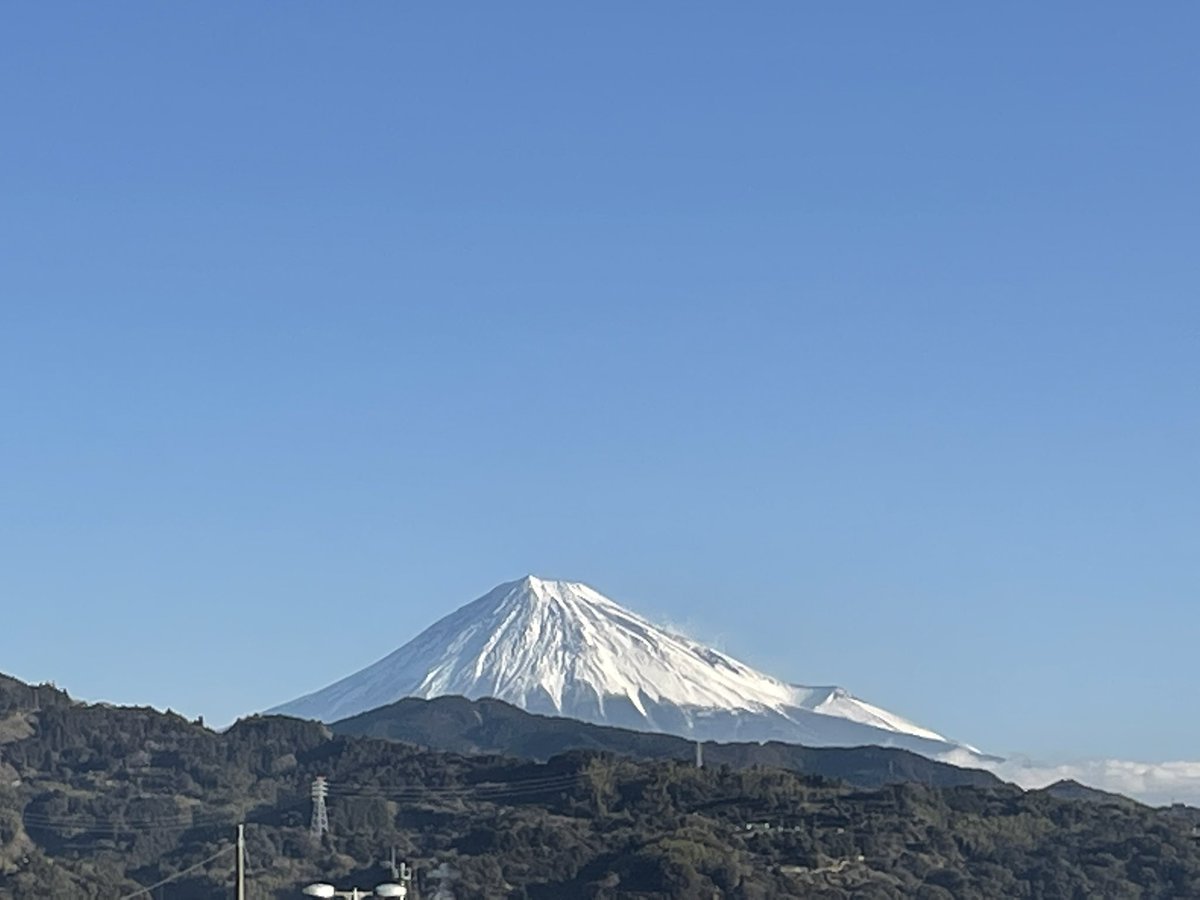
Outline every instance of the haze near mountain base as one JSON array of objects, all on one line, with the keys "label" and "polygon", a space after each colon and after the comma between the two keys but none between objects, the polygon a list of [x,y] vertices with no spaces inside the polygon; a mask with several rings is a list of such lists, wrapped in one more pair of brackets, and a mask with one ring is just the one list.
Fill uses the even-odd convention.
[{"label": "haze near mountain base", "polygon": [[584,584],[528,577],[501,585],[444,618],[383,659],[323,689],[274,708],[270,712],[332,722],[408,697],[460,695],[473,699],[495,697],[532,712],[711,741],[783,741],[816,746],[878,745],[900,747],[933,757],[955,749],[976,756],[977,750],[859,699],[838,687],[808,687],[790,684],[757,671],[727,655],[655,625]]}]

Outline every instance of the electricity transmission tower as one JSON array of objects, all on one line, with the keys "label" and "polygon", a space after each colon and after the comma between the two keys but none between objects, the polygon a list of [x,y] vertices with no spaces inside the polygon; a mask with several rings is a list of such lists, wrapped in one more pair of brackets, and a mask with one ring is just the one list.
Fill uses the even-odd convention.
[{"label": "electricity transmission tower", "polygon": [[311,791],[312,803],[311,833],[314,838],[318,840],[325,834],[329,832],[329,822],[326,801],[328,793],[328,785],[324,776],[317,776],[313,782]]}]

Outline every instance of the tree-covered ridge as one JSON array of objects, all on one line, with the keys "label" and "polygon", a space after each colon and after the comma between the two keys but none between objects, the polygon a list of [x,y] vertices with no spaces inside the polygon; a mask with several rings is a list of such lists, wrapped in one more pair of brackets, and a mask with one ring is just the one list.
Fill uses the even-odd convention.
[{"label": "tree-covered ridge", "polygon": [[[276,717],[249,718],[220,735],[171,713],[64,703],[19,712],[28,732],[0,745],[0,897],[120,898],[213,856],[211,864],[166,886],[164,896],[178,900],[212,900],[230,896],[232,824],[246,820],[252,899],[296,897],[298,887],[317,878],[368,887],[386,876],[382,863],[393,848],[418,870],[417,896],[548,898],[1007,897],[1200,897],[1200,850],[1183,815],[1130,803],[1072,800],[1006,786],[936,788],[910,783],[870,790],[774,768],[696,767],[682,760],[638,760],[577,750],[542,761],[425,751],[404,743],[332,734],[320,724]],[[329,778],[332,836],[315,844],[308,834],[310,784],[318,774]]]},{"label": "tree-covered ridge", "polygon": [[[431,699],[409,698],[332,724],[334,733],[401,740],[433,749],[465,753],[503,754],[543,760],[571,750],[592,750],[645,759],[695,759],[695,743],[677,736],[598,725],[568,718],[532,714],[495,698],[471,700],[456,695]],[[991,773],[937,762],[907,750],[874,746],[813,748],[779,742],[757,743],[704,743],[703,757],[711,765],[727,764],[734,767],[767,766],[833,778],[864,788],[899,782],[913,782],[938,786],[999,786],[1002,782]]]}]

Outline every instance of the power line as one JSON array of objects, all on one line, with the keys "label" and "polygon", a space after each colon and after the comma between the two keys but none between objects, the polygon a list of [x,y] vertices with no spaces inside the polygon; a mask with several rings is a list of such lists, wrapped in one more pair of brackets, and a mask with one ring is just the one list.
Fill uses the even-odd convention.
[{"label": "power line", "polygon": [[[534,796],[571,789],[590,779],[586,772],[539,776],[502,782],[485,782],[457,785],[411,785],[392,788],[376,785],[330,783],[321,777],[312,784],[312,831],[317,837],[329,831],[329,817],[326,799],[355,800],[380,800],[401,802],[423,800],[496,802]],[[219,811],[198,806],[192,811],[179,811],[174,816],[127,818],[117,815],[108,820],[93,816],[65,815],[27,811],[22,814],[23,825],[33,829],[75,832],[78,838],[174,831],[230,825],[239,815],[235,810]],[[280,798],[272,808],[281,811],[296,807],[303,801],[297,798],[290,801]]]},{"label": "power line", "polygon": [[485,799],[510,795],[543,793],[564,789],[583,782],[590,778],[589,773],[574,773],[502,782],[439,786],[424,785],[390,788],[371,785],[350,785],[336,784],[330,785],[330,796],[337,797],[370,799],[455,798],[474,798]]},{"label": "power line", "polygon": [[127,820],[119,817],[112,820],[105,820],[92,817],[74,817],[46,815],[33,812],[24,812],[21,819],[26,826],[56,830],[74,830],[82,832],[115,832],[124,834],[167,830],[179,830],[208,827],[230,823],[236,819],[235,813],[213,813],[195,816],[182,815],[175,817]]},{"label": "power line", "polygon": [[235,849],[235,845],[228,845],[209,857],[156,883],[129,894],[123,896],[118,900],[130,900],[150,893],[156,889],[182,877],[198,870],[220,858]]}]

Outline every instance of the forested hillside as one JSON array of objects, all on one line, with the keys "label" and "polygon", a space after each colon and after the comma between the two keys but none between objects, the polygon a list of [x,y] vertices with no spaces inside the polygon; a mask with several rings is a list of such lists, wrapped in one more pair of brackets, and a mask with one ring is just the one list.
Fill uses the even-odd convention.
[{"label": "forested hillside", "polygon": [[[998,897],[1180,897],[1200,895],[1200,852],[1185,816],[1124,801],[1072,800],[1006,786],[935,788],[912,783],[870,790],[773,768],[696,767],[679,760],[639,761],[597,752],[573,751],[540,763],[511,758],[431,752],[396,742],[332,734],[319,724],[275,717],[250,718],[221,735],[171,713],[74,704],[57,692],[4,681],[0,691],[0,897],[121,898],[210,859],[152,894],[173,900],[213,900],[230,897],[233,823],[247,821],[250,898],[298,897],[298,887],[316,878],[367,887],[388,876],[383,863],[393,849],[417,869],[416,895],[423,898],[557,898]],[[308,835],[310,785],[318,774],[329,778],[331,834],[318,842]]]}]

